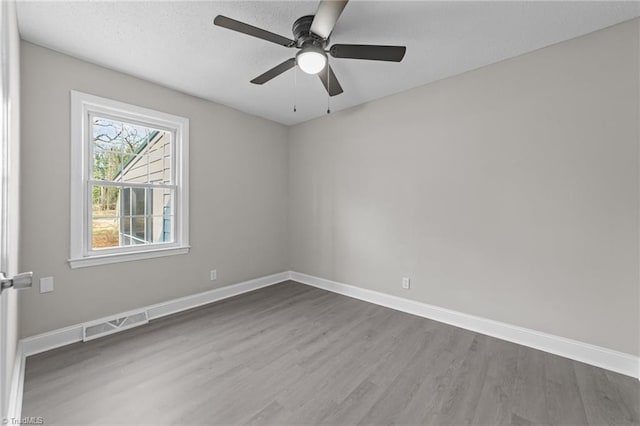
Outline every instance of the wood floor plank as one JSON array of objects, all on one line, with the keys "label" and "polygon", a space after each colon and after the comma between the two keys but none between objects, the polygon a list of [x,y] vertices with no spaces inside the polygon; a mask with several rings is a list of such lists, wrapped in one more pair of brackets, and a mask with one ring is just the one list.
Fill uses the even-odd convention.
[{"label": "wood floor plank", "polygon": [[492,346],[491,359],[483,388],[481,392],[472,423],[486,425],[506,425],[512,423],[512,401],[517,369],[518,353],[519,346],[505,341],[495,341]]},{"label": "wood floor plank", "polygon": [[555,425],[578,424],[586,424],[588,423],[584,406],[580,393],[575,372],[572,367],[572,361],[552,354],[544,354],[545,378],[545,397],[550,423]]},{"label": "wood floor plank", "polygon": [[428,352],[429,348],[428,344],[431,336],[428,332],[415,337],[415,349],[406,363],[394,380],[389,383],[369,411],[358,423],[359,425],[380,424],[392,424],[397,422],[398,415],[404,411],[407,405],[411,400],[416,392],[420,384],[420,378],[424,376],[427,370],[423,360],[424,355]]},{"label": "wood floor plank", "polygon": [[640,388],[638,385],[638,380],[634,378],[609,371],[605,371],[605,373],[610,382],[618,391],[619,400],[617,399],[618,403],[622,406],[625,412],[629,414],[629,419],[635,424],[640,423]]},{"label": "wood floor plank", "polygon": [[86,343],[74,344],[26,359],[23,416],[44,416],[46,425],[318,425],[392,424],[403,425],[432,424],[638,424],[638,380],[461,329],[292,282],[286,282],[158,320],[147,325]]},{"label": "wood floor plank", "polygon": [[470,424],[473,420],[486,379],[491,359],[491,347],[492,339],[486,336],[476,335],[468,351],[461,355],[462,360],[456,376],[446,392],[436,413],[430,417],[434,424]]},{"label": "wood floor plank", "polygon": [[273,424],[278,424],[274,422],[279,418],[285,409],[280,404],[275,401],[273,401],[265,407],[255,414],[251,416],[245,421],[242,423],[251,426],[257,426]]},{"label": "wood floor plank", "polygon": [[[458,374],[462,358],[461,353],[455,353],[442,349],[445,340],[449,340],[450,336],[446,328],[441,333],[434,329],[433,337],[429,342],[430,350],[423,358],[423,364],[420,372],[424,373],[417,379],[417,387],[405,409],[396,415],[396,424],[403,425],[414,425],[432,422],[434,414],[438,412],[439,407],[451,388],[451,386]],[[448,329],[449,333],[454,329]]]},{"label": "wood floor plank", "polygon": [[518,353],[518,358],[516,376],[512,406],[512,418],[520,422],[527,421],[536,424],[543,424],[545,425],[550,423],[548,409],[546,405],[545,388],[546,383],[544,361],[545,354],[544,352],[524,347],[520,347]]},{"label": "wood floor plank", "polygon": [[634,424],[632,416],[624,410],[624,406],[619,396],[618,391],[614,383],[610,382],[605,371],[596,367],[576,362],[573,365],[576,375],[580,393],[585,409],[585,413],[589,424],[596,425],[625,425]]},{"label": "wood floor plank", "polygon": [[354,389],[342,402],[338,404],[335,410],[325,412],[322,417],[318,420],[318,425],[335,425],[339,424],[352,425],[357,424],[369,411],[379,397],[380,393],[378,387],[367,379],[357,385]]}]

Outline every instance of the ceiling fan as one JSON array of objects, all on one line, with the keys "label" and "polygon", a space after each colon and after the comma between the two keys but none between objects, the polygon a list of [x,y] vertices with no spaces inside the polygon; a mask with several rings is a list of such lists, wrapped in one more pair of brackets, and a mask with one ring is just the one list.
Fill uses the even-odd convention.
[{"label": "ceiling fan", "polygon": [[343,90],[332,69],[328,62],[327,52],[334,58],[341,58],[399,62],[403,59],[406,51],[406,46],[367,45],[351,44],[334,44],[327,50],[330,36],[338,19],[349,0],[321,0],[315,15],[303,16],[295,21],[292,28],[294,40],[265,30],[221,15],[216,16],[214,20],[215,25],[278,44],[288,48],[300,49],[293,58],[288,59],[252,80],[251,83],[262,85],[281,74],[297,65],[303,71],[309,74],[317,74],[331,97],[340,94]]}]

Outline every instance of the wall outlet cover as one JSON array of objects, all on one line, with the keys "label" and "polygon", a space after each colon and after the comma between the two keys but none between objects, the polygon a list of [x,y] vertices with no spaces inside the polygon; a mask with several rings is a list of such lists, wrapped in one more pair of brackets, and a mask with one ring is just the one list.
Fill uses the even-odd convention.
[{"label": "wall outlet cover", "polygon": [[54,290],[54,278],[52,277],[42,277],[44,278],[40,278],[40,293],[44,293],[51,292]]},{"label": "wall outlet cover", "polygon": [[405,289],[410,289],[410,278],[406,277],[403,277],[402,280],[402,288]]}]

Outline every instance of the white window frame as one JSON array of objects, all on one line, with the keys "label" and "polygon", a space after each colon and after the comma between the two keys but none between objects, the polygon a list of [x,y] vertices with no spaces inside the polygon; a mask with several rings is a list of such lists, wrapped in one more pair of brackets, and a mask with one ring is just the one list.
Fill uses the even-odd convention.
[{"label": "white window frame", "polygon": [[[72,90],[71,95],[71,164],[70,227],[71,235],[69,264],[71,268],[76,268],[189,253],[188,172],[189,156],[189,120],[186,118]],[[92,251],[89,228],[91,224],[92,206],[91,188],[89,183],[92,160],[92,141],[90,135],[90,116],[98,114],[167,131],[172,133],[173,141],[172,171],[175,180],[174,213],[173,225],[174,237],[172,242],[110,248]],[[141,184],[138,186],[153,186],[153,184]]]}]

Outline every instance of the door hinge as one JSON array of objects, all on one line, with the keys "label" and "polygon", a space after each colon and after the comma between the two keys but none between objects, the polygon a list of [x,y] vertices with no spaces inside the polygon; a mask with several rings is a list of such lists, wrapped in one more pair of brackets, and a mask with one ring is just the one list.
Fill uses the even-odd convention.
[{"label": "door hinge", "polygon": [[11,278],[6,278],[5,272],[0,272],[0,293],[4,290],[12,287],[17,290],[28,288],[32,287],[32,280],[33,274],[32,272],[28,272],[17,274]]}]

